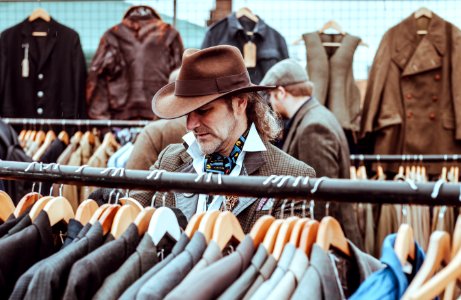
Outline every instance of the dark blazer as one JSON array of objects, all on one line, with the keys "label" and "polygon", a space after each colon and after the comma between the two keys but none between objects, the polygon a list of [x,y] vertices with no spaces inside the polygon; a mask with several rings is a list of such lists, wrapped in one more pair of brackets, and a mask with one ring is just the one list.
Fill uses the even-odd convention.
[{"label": "dark blazer", "polygon": [[150,235],[145,234],[138,246],[136,250],[115,273],[106,278],[103,284],[93,298],[94,299],[117,299],[125,290],[158,262],[158,255],[157,248],[154,244]]},{"label": "dark blazer", "polygon": [[63,299],[90,299],[95,294],[102,284],[105,278],[117,270],[130,255],[135,251],[140,239],[137,227],[132,223],[119,239],[113,241],[105,244],[78,261],[72,266]]},{"label": "dark blazer", "polygon": [[188,300],[198,299],[196,300],[215,299],[230,285],[243,273],[250,263],[250,261],[254,251],[253,241],[250,236],[246,236],[233,253],[214,263],[208,267],[196,273],[182,282],[175,290],[176,291],[174,295],[169,295],[164,299],[184,299],[185,296]]},{"label": "dark blazer", "polygon": [[[288,132],[283,145],[283,150],[292,156],[312,166],[316,171],[317,177],[326,176],[332,178],[350,178],[350,165],[349,150],[346,138],[343,130],[334,115],[314,98],[311,98],[308,102],[303,105],[293,118],[292,124]],[[357,223],[357,216],[352,204],[346,203],[337,204],[339,203],[331,202],[329,211],[330,215],[336,218],[342,225],[346,235],[350,239],[362,249],[363,243]],[[319,202],[315,207],[315,219],[319,220],[326,215],[325,206],[324,202]]]},{"label": "dark blazer", "polygon": [[[0,116],[5,117],[46,118],[86,118],[85,88],[86,76],[86,65],[78,33],[52,19],[48,24],[39,20],[32,22],[26,20],[2,32],[0,38],[0,99],[2,99],[0,106]],[[24,43],[29,45],[29,77],[23,78],[21,64],[25,55]],[[49,33],[46,38],[33,37],[31,33],[37,29],[41,31],[45,30]]]},{"label": "dark blazer", "polygon": [[[390,29],[384,34],[374,59],[368,80],[361,121],[361,137],[370,134],[375,138],[374,149],[375,154],[461,154],[461,84],[461,30],[452,24],[433,13],[425,35],[416,35],[418,21],[411,15]],[[435,168],[428,168],[429,173],[439,173],[442,163]],[[391,165],[391,169],[396,170],[399,165]]]},{"label": "dark blazer", "polygon": [[[206,247],[206,237],[200,232],[196,232],[182,253],[181,253],[145,283],[137,295],[136,299],[164,299],[167,294],[179,284],[193,267],[200,259]],[[186,296],[182,293],[182,297]]]},{"label": "dark blazer", "polygon": [[149,270],[137,280],[121,295],[120,300],[128,300],[135,299],[139,291],[148,280],[168,264],[184,250],[189,241],[189,239],[186,234],[183,233],[178,241],[173,248],[171,253],[164,259],[158,263]]}]

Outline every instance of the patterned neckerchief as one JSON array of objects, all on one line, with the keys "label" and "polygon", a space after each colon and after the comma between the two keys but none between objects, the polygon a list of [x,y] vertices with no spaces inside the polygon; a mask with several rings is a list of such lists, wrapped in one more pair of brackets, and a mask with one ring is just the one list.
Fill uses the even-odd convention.
[{"label": "patterned neckerchief", "polygon": [[234,168],[236,164],[237,160],[241,153],[245,142],[249,132],[248,128],[243,135],[237,140],[229,156],[224,156],[218,153],[209,154],[205,156],[204,165],[204,172],[209,173],[220,173],[224,175],[229,175]]}]

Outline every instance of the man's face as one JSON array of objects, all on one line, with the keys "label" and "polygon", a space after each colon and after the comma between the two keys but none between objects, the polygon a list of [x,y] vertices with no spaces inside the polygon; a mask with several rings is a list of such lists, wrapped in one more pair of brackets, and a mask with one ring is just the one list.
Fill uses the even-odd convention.
[{"label": "man's face", "polygon": [[282,102],[284,100],[279,98],[282,98],[278,89],[274,89],[269,92],[269,98],[271,106],[275,113],[276,113],[282,117],[283,118],[287,118],[287,115],[286,110]]},{"label": "man's face", "polygon": [[232,100],[218,99],[199,108],[187,115],[187,130],[193,131],[202,153],[209,154],[216,152],[225,152],[226,148],[235,143],[234,137],[237,124],[237,118],[234,112],[225,101],[234,101]]}]

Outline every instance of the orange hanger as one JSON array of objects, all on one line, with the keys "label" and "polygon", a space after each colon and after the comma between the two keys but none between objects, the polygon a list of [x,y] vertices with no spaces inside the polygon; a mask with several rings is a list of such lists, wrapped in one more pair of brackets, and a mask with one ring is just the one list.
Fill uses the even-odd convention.
[{"label": "orange hanger", "polygon": [[56,197],[52,199],[47,203],[43,209],[43,211],[47,212],[51,227],[61,221],[68,223],[71,218],[74,218],[74,212],[70,203],[66,198],[59,196],[61,197]]},{"label": "orange hanger", "polygon": [[129,226],[130,224],[134,222],[137,216],[141,211],[138,206],[132,205],[124,205],[119,208],[113,220],[111,228],[111,232],[112,236],[116,239],[120,237],[125,231]]},{"label": "orange hanger", "polygon": [[216,221],[220,213],[220,212],[215,210],[213,211],[206,211],[204,215],[200,222],[200,224],[198,230],[200,232],[205,236],[207,243],[208,244],[211,240],[213,237],[213,232]]},{"label": "orange hanger", "polygon": [[324,251],[328,251],[332,246],[339,250],[343,253],[349,256],[351,255],[348,243],[344,234],[338,221],[332,217],[328,216],[325,216],[320,223],[317,235],[316,244],[318,244]]},{"label": "orange hanger", "polygon": [[309,258],[313,244],[316,242],[318,231],[320,223],[316,220],[309,220],[304,226],[301,235],[299,249],[303,250]]},{"label": "orange hanger", "polygon": [[91,199],[84,200],[78,207],[75,215],[75,219],[81,223],[82,225],[86,225],[90,220],[93,215],[97,210],[99,207],[96,201],[95,201]]},{"label": "orange hanger", "polygon": [[290,217],[286,219],[285,219],[277,235],[277,237],[275,245],[272,254],[277,261],[279,260],[282,254],[284,248],[289,241],[290,239],[291,233],[295,225],[299,219],[299,217]]},{"label": "orange hanger", "polygon": [[48,202],[54,198],[53,196],[46,196],[37,200],[30,211],[29,214],[30,219],[33,221],[37,218],[40,213],[44,208]]},{"label": "orange hanger", "polygon": [[155,211],[155,207],[145,207],[136,217],[135,221],[134,219],[134,224],[136,225],[138,229],[138,233],[140,236],[146,233],[147,232],[150,221]]},{"label": "orange hanger", "polygon": [[120,205],[115,204],[111,204],[110,206],[106,208],[98,220],[101,224],[103,229],[103,235],[105,235],[110,232],[115,216],[118,211],[120,207]]},{"label": "orange hanger", "polygon": [[48,131],[46,135],[43,143],[40,147],[35,153],[33,157],[33,160],[36,161],[40,161],[41,157],[45,154],[46,151],[54,140],[56,139],[56,136],[54,132],[50,130],[51,131]]},{"label": "orange hanger", "polygon": [[282,224],[283,224],[283,220],[279,219],[276,219],[271,225],[268,230],[266,235],[264,238],[263,245],[266,249],[268,253],[272,253],[273,251],[277,236]]},{"label": "orange hanger", "polygon": [[36,8],[31,14],[28,19],[29,23],[30,22],[34,21],[39,18],[47,22],[50,22],[51,18],[48,12],[42,8]]},{"label": "orange hanger", "polygon": [[271,225],[275,220],[274,216],[269,215],[265,215],[265,216],[260,217],[253,226],[250,232],[250,236],[252,237],[254,245],[255,248],[259,246],[260,243],[262,243],[265,237],[268,232]]},{"label": "orange hanger", "polygon": [[240,243],[244,239],[245,235],[241,226],[235,215],[229,211],[224,212],[220,213],[217,219],[214,227],[213,232],[212,240],[217,243],[222,251],[230,241],[234,239],[238,240]]},{"label": "orange hanger", "polygon": [[297,247],[299,247],[300,243],[301,237],[302,232],[305,225],[310,219],[308,218],[302,218],[297,221],[292,231],[289,242],[296,246]]},{"label": "orange hanger", "polygon": [[131,197],[124,197],[119,199],[119,203],[121,203],[123,205],[129,205],[137,207],[140,210],[138,211],[142,211],[144,208],[137,200]]},{"label": "orange hanger", "polygon": [[106,203],[102,205],[101,205],[93,214],[89,221],[89,223],[93,225],[94,224],[97,222],[104,212],[105,210],[111,206],[111,204]]},{"label": "orange hanger", "polygon": [[83,133],[81,131],[77,131],[72,137],[72,139],[73,141],[74,139],[77,144],[80,143],[81,140],[83,136]]},{"label": "orange hanger", "polygon": [[61,131],[58,136],[58,139],[64,143],[66,145],[70,144],[69,143],[69,134],[65,131]]},{"label": "orange hanger", "polygon": [[189,222],[185,230],[185,234],[190,238],[188,239],[192,238],[193,234],[198,230],[202,220],[205,214],[205,212],[200,212],[202,213],[194,214],[193,216]]},{"label": "orange hanger", "polygon": [[18,204],[14,210],[14,214],[16,218],[23,214],[26,210],[34,204],[38,199],[42,197],[43,196],[35,192],[32,192],[27,194],[18,202]]},{"label": "orange hanger", "polygon": [[40,145],[44,142],[46,137],[46,133],[42,130],[41,130],[39,131],[38,131],[34,139],[34,141]]},{"label": "orange hanger", "polygon": [[3,191],[0,191],[0,219],[4,222],[8,219],[13,212],[14,212],[15,208],[13,201],[7,193]]},{"label": "orange hanger", "polygon": [[86,131],[85,134],[84,133],[80,141],[81,142],[83,140],[87,141],[90,145],[94,145],[95,142],[95,138],[94,134],[90,131]]},{"label": "orange hanger", "polygon": [[401,224],[397,233],[397,234],[394,246],[394,250],[403,267],[406,263],[409,256],[413,260],[415,257],[415,243],[414,239],[413,230],[410,225],[406,224]]}]

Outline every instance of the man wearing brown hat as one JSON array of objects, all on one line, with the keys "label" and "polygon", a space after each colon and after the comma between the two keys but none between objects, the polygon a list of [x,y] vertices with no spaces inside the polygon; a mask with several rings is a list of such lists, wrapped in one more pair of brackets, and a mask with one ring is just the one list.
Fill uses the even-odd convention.
[{"label": "man wearing brown hat", "polygon": [[[350,163],[348,143],[344,132],[335,116],[316,99],[312,96],[314,87],[312,82],[310,82],[305,68],[292,59],[285,59],[274,65],[266,74],[260,84],[276,87],[266,92],[272,107],[285,121],[282,149],[290,155],[314,167],[318,177],[326,176],[330,178],[350,178]],[[347,237],[361,248],[363,243],[357,224],[357,217],[351,204],[343,203],[339,206],[336,202],[330,204],[329,214],[339,220],[342,225]],[[319,219],[325,215],[325,204],[318,203],[315,207],[315,218]]]},{"label": "man wearing brown hat", "polygon": [[[271,88],[252,84],[245,66],[243,58],[239,50],[232,46],[222,45],[201,50],[189,49],[184,52],[181,69],[176,82],[166,85],[155,94],[152,104],[154,113],[161,118],[170,119],[187,115],[187,129],[189,133],[184,136],[185,144],[171,144],[159,156],[154,168],[169,171],[203,174],[208,173],[219,173],[232,176],[247,175],[261,176],[284,175],[315,177],[315,171],[308,165],[291,157],[269,143],[279,135],[280,129],[277,120],[257,92]],[[281,201],[273,201],[253,198],[213,197],[205,195],[189,195],[176,193],[167,197],[166,204],[181,209],[189,220],[195,213],[213,209],[221,209],[224,205],[237,216],[245,232],[249,231],[256,220],[270,211],[278,217],[281,210]],[[291,213],[291,206],[287,206],[286,216]]]}]

